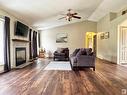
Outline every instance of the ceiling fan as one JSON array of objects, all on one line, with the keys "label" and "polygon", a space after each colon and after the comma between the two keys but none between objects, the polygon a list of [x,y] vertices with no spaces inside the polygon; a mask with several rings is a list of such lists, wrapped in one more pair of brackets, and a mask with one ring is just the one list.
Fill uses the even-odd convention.
[{"label": "ceiling fan", "polygon": [[64,18],[69,21],[72,21],[72,18],[81,19],[81,17],[76,15],[78,15],[78,13],[73,13],[72,12],[71,13],[72,9],[68,9],[68,13],[66,14],[61,14],[66,16],[59,18],[59,20],[64,19]]}]

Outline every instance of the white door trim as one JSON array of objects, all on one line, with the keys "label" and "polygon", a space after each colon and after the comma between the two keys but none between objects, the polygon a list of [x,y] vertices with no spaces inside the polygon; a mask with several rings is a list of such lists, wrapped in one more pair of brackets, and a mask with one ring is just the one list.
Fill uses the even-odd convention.
[{"label": "white door trim", "polygon": [[[123,34],[122,33],[123,30],[122,30],[123,28],[127,28],[127,26],[120,26],[120,25],[118,26],[118,46],[117,46],[118,48],[117,48],[118,54],[117,55],[118,55],[117,62],[118,64],[121,64],[121,63],[127,63],[127,59],[125,58],[127,55],[125,54],[126,52],[124,52],[124,55],[122,56],[122,54],[121,53],[123,52],[121,50],[123,47],[121,47],[122,46],[122,43],[120,41],[122,40],[123,43],[123,40],[121,39]],[[124,56],[125,55],[125,57]],[[123,58],[124,57],[124,59]],[[127,47],[126,48],[127,48]],[[124,49],[125,50],[125,49]],[[122,58],[122,59],[121,58]],[[122,59],[123,59],[123,60]],[[125,59],[125,60],[124,60]],[[125,62],[126,61],[126,62]]]}]

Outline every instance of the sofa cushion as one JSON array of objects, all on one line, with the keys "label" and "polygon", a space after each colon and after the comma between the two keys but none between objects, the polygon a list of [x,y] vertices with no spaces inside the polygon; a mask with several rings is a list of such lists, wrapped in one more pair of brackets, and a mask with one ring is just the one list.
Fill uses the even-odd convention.
[{"label": "sofa cushion", "polygon": [[87,55],[86,50],[87,49],[82,49],[81,51],[81,55]]},{"label": "sofa cushion", "polygon": [[65,53],[54,53],[56,57],[57,56],[65,56]]},{"label": "sofa cushion", "polygon": [[62,48],[62,53],[66,52],[66,51],[70,49],[66,48]]},{"label": "sofa cushion", "polygon": [[95,54],[92,52],[88,55],[93,56]]},{"label": "sofa cushion", "polygon": [[92,53],[92,48],[86,48],[85,51],[86,49],[86,54],[89,55]]},{"label": "sofa cushion", "polygon": [[76,55],[76,56],[85,55],[86,55],[86,50],[83,48],[81,48],[77,54]]}]

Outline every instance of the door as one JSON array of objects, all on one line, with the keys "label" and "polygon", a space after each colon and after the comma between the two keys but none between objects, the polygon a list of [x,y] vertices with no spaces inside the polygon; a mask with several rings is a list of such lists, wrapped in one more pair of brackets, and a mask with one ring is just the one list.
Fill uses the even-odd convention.
[{"label": "door", "polygon": [[119,40],[120,47],[119,50],[120,48],[119,52],[120,56],[119,55],[120,59],[119,57],[120,61],[120,64],[127,64],[127,27],[121,26],[120,29],[120,33],[118,34],[120,34],[119,38],[120,42]]},{"label": "door", "polygon": [[93,51],[95,54],[96,56],[97,48],[97,35],[94,35],[93,40]]},{"label": "door", "polygon": [[4,19],[0,18],[0,73],[3,72],[4,72]]}]

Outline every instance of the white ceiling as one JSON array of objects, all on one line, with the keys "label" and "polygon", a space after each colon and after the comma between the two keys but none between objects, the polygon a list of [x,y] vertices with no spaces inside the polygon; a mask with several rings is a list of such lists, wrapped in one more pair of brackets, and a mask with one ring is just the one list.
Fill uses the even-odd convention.
[{"label": "white ceiling", "polygon": [[[125,7],[126,5],[127,7],[127,0],[0,0],[0,8],[17,17],[18,18],[22,19],[30,25],[40,30],[51,28],[58,26],[64,25],[68,24],[82,21],[87,20],[97,21],[108,13],[111,12],[118,12],[120,9]],[[81,20],[75,19],[73,21],[69,22],[64,19],[63,20],[59,20],[57,19],[63,16],[59,14],[66,13],[67,9],[71,9],[70,8],[74,10],[74,11],[79,13],[79,14],[82,18]]]}]

